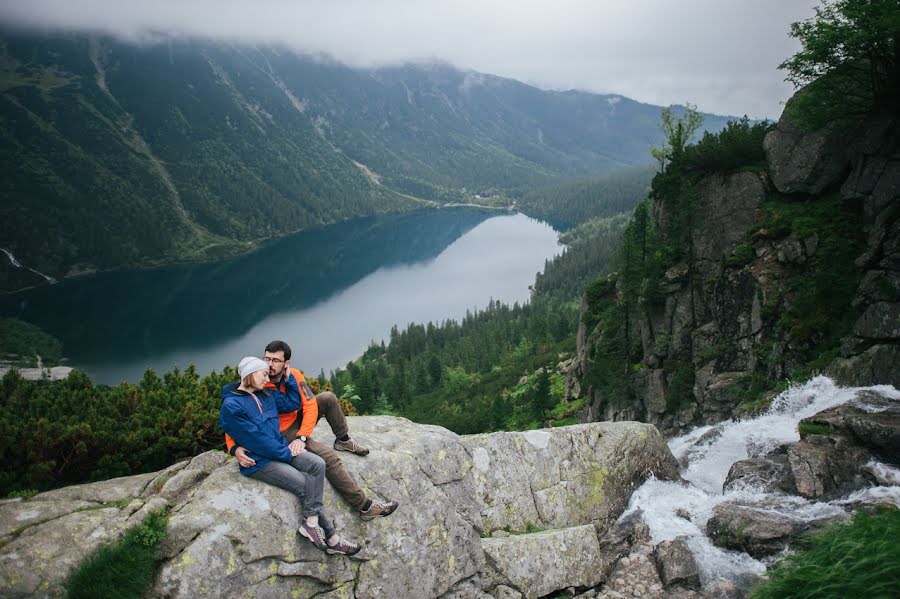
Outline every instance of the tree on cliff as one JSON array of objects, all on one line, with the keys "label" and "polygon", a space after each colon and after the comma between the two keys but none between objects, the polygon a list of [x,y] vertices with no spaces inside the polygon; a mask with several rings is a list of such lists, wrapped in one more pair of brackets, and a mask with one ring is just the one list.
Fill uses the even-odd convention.
[{"label": "tree on cliff", "polygon": [[687,103],[684,112],[676,117],[672,106],[662,109],[661,120],[661,126],[665,139],[664,146],[651,148],[651,154],[659,163],[659,171],[664,171],[668,163],[679,159],[687,145],[698,131],[703,121],[703,117],[698,113],[696,105]]},{"label": "tree on cliff", "polygon": [[778,67],[788,73],[786,79],[798,87],[807,86],[807,92],[797,97],[795,107],[816,121],[821,121],[864,114],[874,109],[896,112],[900,109],[900,5],[896,0],[823,0],[823,4],[815,9],[815,17],[792,24],[790,35],[802,42],[802,49]]}]

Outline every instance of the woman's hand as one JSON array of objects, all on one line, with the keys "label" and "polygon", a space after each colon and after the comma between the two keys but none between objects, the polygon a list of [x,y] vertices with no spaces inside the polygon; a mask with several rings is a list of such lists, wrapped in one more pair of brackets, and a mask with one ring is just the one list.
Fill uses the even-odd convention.
[{"label": "woman's hand", "polygon": [[301,439],[296,439],[290,443],[288,447],[291,452],[292,456],[296,456],[305,451],[305,444]]},{"label": "woman's hand", "polygon": [[255,460],[247,455],[246,450],[242,447],[238,447],[235,451],[235,456],[242,467],[248,468],[253,466],[256,464]]}]

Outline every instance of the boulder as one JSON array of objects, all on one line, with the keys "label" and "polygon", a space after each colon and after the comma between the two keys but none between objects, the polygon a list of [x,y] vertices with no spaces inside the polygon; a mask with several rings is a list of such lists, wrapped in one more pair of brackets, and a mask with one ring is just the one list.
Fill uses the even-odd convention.
[{"label": "boulder", "polygon": [[597,565],[600,555],[600,548],[593,524],[583,526],[498,538],[483,539],[481,545],[488,562],[507,586],[516,589],[529,599],[548,595],[558,590],[573,586],[578,587],[592,587],[603,581],[603,572]]},{"label": "boulder", "polygon": [[798,494],[804,497],[829,499],[838,497],[852,490],[866,485],[862,473],[862,466],[871,458],[869,454],[840,435],[827,435],[811,434],[788,448],[788,460]]},{"label": "boulder", "polygon": [[855,398],[849,402],[823,411],[803,420],[802,423],[818,425],[828,427],[850,439],[855,444],[870,450],[883,459],[896,464],[900,464],[900,399],[895,399],[873,390],[865,390],[859,392]]},{"label": "boulder", "polygon": [[757,558],[775,554],[784,549],[792,537],[806,529],[804,523],[765,509],[726,502],[715,507],[707,523],[707,534],[714,544],[731,549],[741,550]]},{"label": "boulder", "polygon": [[738,490],[747,490],[755,492],[775,493],[780,492],[795,493],[796,489],[786,455],[763,458],[749,458],[733,463],[723,484],[723,493],[732,492]]},{"label": "boulder", "polygon": [[677,476],[677,464],[665,444],[665,440],[653,426],[631,422],[624,427],[603,423],[517,433],[494,433],[461,437],[460,441],[471,457],[473,470],[471,479],[485,529],[490,530],[510,526],[515,530],[524,531],[530,523],[542,528],[558,528],[599,521],[613,522],[624,509],[633,490],[651,471],[659,478],[671,479]]},{"label": "boulder", "polygon": [[788,194],[796,193],[817,194],[840,182],[849,165],[845,150],[845,133],[831,126],[811,132],[805,132],[790,119],[790,101],[776,127],[766,135],[763,145],[771,181],[780,192]]},{"label": "boulder", "polygon": [[[342,461],[370,496],[397,499],[401,507],[393,516],[364,523],[327,484],[324,505],[343,535],[365,545],[353,558],[325,555],[297,536],[300,510],[295,496],[239,474],[235,459],[215,450],[163,471],[58,490],[31,499],[0,503],[0,583],[7,596],[58,596],[68,571],[99,545],[114,540],[154,509],[169,508],[170,518],[161,554],[164,563],[150,595],[164,597],[254,596],[259,597],[484,597],[504,591],[510,597],[592,586],[609,571],[614,542],[602,551],[600,541],[627,504],[632,491],[653,471],[660,478],[676,476],[675,461],[657,430],[639,423],[598,423],[519,433],[499,433],[461,437],[440,427],[414,424],[406,419],[382,416],[350,418],[353,435],[372,450],[368,457],[348,456]],[[515,534],[538,528],[542,532],[481,538],[504,528]],[[333,439],[324,422],[314,433],[324,443]]]},{"label": "boulder", "polygon": [[860,353],[852,351],[848,351],[845,357],[834,361],[826,371],[840,384],[850,386],[865,386],[883,384],[892,385],[896,388],[900,388],[900,370],[897,366],[900,362],[900,345],[892,344],[879,344],[866,348]]},{"label": "boulder", "polygon": [[653,555],[661,581],[666,588],[674,585],[680,585],[687,588],[700,589],[700,578],[698,569],[693,555],[685,540],[680,537],[670,541],[663,541],[657,545]]}]

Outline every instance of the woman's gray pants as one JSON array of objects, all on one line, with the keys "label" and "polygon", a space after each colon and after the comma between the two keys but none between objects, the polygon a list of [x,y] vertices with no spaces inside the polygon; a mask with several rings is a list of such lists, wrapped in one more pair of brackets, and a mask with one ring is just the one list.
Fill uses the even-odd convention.
[{"label": "woman's gray pants", "polygon": [[296,495],[301,500],[304,516],[319,516],[319,524],[323,531],[326,539],[331,537],[335,532],[334,526],[324,514],[323,501],[323,494],[326,468],[324,459],[308,451],[304,451],[292,459],[290,463],[272,461],[259,470],[249,475],[253,478],[286,490]]}]

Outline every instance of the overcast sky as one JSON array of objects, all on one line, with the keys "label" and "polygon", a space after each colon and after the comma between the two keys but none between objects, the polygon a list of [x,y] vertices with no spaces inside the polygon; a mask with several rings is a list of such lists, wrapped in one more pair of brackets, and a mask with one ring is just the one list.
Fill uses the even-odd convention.
[{"label": "overcast sky", "polygon": [[604,93],[618,93],[640,101],[661,105],[690,102],[707,112],[777,118],[792,89],[777,66],[800,47],[788,34],[790,22],[809,18],[819,1],[809,0],[328,0],[313,2],[304,0],[0,0],[0,23],[101,31],[144,42],[161,33],[249,42],[283,44],[305,53],[325,53],[354,66],[439,60],[461,67],[517,79],[547,89],[580,89]]}]

